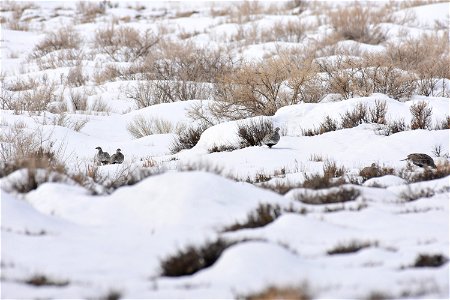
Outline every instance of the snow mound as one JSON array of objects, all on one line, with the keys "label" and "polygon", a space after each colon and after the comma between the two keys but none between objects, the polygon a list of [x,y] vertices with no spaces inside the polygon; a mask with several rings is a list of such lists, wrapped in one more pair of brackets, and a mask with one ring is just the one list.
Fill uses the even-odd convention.
[{"label": "snow mound", "polygon": [[379,187],[383,187],[383,188],[392,186],[401,185],[406,183],[406,180],[403,179],[397,176],[391,175],[384,175],[386,176],[371,178],[369,179],[363,183],[363,186],[367,186],[369,187],[374,186]]},{"label": "snow mound", "polygon": [[166,230],[174,228],[194,230],[215,229],[245,218],[248,212],[257,207],[259,203],[287,204],[283,197],[269,191],[263,190],[246,183],[237,183],[219,176],[201,172],[173,172],[150,177],[133,186],[121,188],[111,195],[107,196],[91,196],[80,193],[71,193],[71,199],[63,196],[68,193],[65,186],[57,184],[43,184],[36,190],[28,194],[26,198],[34,207],[43,213],[52,214],[79,224],[109,226],[117,224],[146,228],[153,230]]}]

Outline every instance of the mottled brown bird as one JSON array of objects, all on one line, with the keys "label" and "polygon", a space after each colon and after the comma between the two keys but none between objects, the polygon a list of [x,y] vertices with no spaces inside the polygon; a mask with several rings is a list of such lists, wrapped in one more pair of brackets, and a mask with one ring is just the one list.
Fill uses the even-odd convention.
[{"label": "mottled brown bird", "polygon": [[380,172],[379,169],[375,163],[372,163],[370,167],[366,167],[361,170],[360,173],[360,177],[361,175],[364,179],[368,179],[370,178],[379,176]]},{"label": "mottled brown bird", "polygon": [[411,162],[415,165],[421,167],[429,167],[436,168],[436,166],[433,159],[428,155],[423,153],[411,153],[413,154],[409,154],[406,159],[401,160],[403,161],[406,160]]}]

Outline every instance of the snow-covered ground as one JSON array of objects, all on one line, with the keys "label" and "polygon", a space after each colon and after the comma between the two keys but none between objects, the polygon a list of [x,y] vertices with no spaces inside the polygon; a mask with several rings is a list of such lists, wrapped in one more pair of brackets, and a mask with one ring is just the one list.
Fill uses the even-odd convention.
[{"label": "snow-covered ground", "polygon": [[[81,35],[86,52],[92,51],[94,32],[114,20],[141,30],[149,29],[162,32],[167,40],[187,36],[196,45],[210,49],[227,44],[237,59],[256,61],[274,55],[278,49],[301,47],[331,31],[312,5],[297,16],[294,10],[281,10],[284,14],[268,14],[270,5],[284,7],[282,2],[260,2],[266,13],[252,15],[251,22],[242,25],[225,13],[240,7],[237,2],[115,2],[102,14],[87,22],[79,22],[76,11],[78,3],[69,2],[36,2],[22,13],[20,22],[27,21],[28,31],[14,30],[2,20],[1,37],[1,93],[4,100],[14,82],[36,79],[40,87],[53,80],[59,81],[54,94],[61,98],[50,103],[69,103],[64,122],[58,122],[60,114],[50,109],[44,113],[19,112],[3,106],[0,114],[3,134],[18,126],[54,145],[68,172],[89,173],[97,145],[112,154],[119,147],[125,155],[124,164],[99,166],[97,172],[106,179],[127,172],[146,172],[154,173],[133,185],[121,187],[113,191],[86,187],[69,178],[42,181],[32,190],[19,194],[17,186],[28,178],[26,170],[18,170],[1,178],[1,297],[6,299],[79,298],[98,298],[116,295],[125,298],[239,298],[258,293],[269,287],[303,287],[312,298],[367,298],[378,296],[389,298],[449,298],[449,213],[450,175],[437,179],[412,183],[401,177],[401,170],[417,175],[427,170],[403,162],[409,153],[427,153],[440,166],[448,165],[450,130],[408,130],[384,136],[381,125],[367,123],[314,136],[302,135],[304,130],[318,128],[326,116],[336,121],[362,103],[371,109],[378,100],[386,103],[388,121],[411,122],[410,107],[424,101],[432,110],[431,125],[441,124],[448,117],[450,106],[449,90],[438,85],[449,82],[450,78],[440,80],[435,88],[446,91],[429,96],[414,95],[403,102],[381,93],[338,101],[331,94],[318,103],[299,103],[282,107],[272,116],[257,117],[234,121],[221,121],[205,130],[195,147],[172,153],[171,146],[178,133],[177,128],[201,123],[192,117],[192,107],[215,102],[214,97],[158,104],[139,109],[128,93],[139,84],[134,80],[117,78],[99,83],[93,79],[108,62],[106,55],[89,53],[82,66],[89,79],[81,86],[68,88],[62,83],[72,68],[65,66],[42,70],[29,56],[45,34],[71,24]],[[391,43],[401,42],[404,34],[411,37],[436,30],[448,34],[448,1],[400,9],[394,14],[400,19],[412,14],[416,17],[407,24],[384,23]],[[211,266],[185,276],[164,276],[162,262],[192,247],[202,247],[219,239],[231,243]],[[265,42],[250,44],[237,40],[240,31],[261,30],[279,22],[288,22],[298,18],[311,26],[302,42]],[[238,124],[264,119],[281,128],[282,138],[273,148],[255,146],[239,149]],[[343,167],[349,184],[318,191],[303,188],[302,184],[309,175],[322,174],[327,161]],[[171,128],[166,132],[134,138],[126,128],[139,117],[164,120]],[[263,205],[276,208],[277,218],[262,227],[225,230],[238,223],[243,224]],[[68,89],[88,92],[88,106],[100,98],[109,107],[103,111],[70,109]],[[308,204],[307,195],[332,193],[344,189],[352,190],[357,195],[346,203]],[[373,164],[396,170],[391,174],[369,179],[362,184],[360,170]],[[415,267],[420,255],[443,256],[443,263],[436,266]],[[376,46],[349,41],[339,41],[373,52],[383,51],[386,44]],[[267,189],[279,185],[292,185],[286,194]],[[333,250],[350,246],[358,249],[334,255]],[[48,280],[39,286],[30,280],[42,275]],[[349,2],[327,2],[328,7],[353,5]],[[5,5],[1,19],[15,18]],[[233,151],[212,152],[213,147],[232,147]],[[77,122],[86,122],[78,131],[72,126]],[[261,176],[268,178],[264,185],[257,181]],[[447,24],[445,29],[435,24]]]}]

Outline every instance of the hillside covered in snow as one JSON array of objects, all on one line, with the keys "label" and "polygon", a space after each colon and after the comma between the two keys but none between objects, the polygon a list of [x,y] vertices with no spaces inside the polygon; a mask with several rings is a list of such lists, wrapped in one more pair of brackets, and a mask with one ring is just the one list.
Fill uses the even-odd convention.
[{"label": "hillside covered in snow", "polygon": [[[28,2],[5,1],[1,3],[0,144],[1,223],[1,299],[81,298],[94,299],[146,298],[307,299],[319,298],[348,299],[449,298],[450,92],[449,2],[441,1],[289,1],[176,1]],[[113,156],[118,148],[124,155],[123,163],[99,162],[97,147]],[[281,136],[270,149],[265,143],[277,127]],[[429,157],[435,165],[418,161],[413,157]]]}]

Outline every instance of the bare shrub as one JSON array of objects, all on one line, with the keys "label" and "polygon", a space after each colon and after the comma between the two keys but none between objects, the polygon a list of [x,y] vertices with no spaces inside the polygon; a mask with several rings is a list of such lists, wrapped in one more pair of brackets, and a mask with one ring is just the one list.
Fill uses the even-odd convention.
[{"label": "bare shrub", "polygon": [[429,198],[434,196],[435,195],[435,191],[431,188],[427,188],[416,190],[411,189],[408,185],[408,189],[402,192],[399,196],[399,198],[406,202],[411,202],[421,198]]},{"label": "bare shrub", "polygon": [[382,22],[386,12],[381,11],[375,7],[365,6],[359,2],[356,2],[352,5],[339,8],[335,11],[333,11],[329,14],[330,22],[337,34],[343,39],[353,40],[364,43],[371,44],[379,44],[386,40],[386,33],[377,25]]},{"label": "bare shrub", "polygon": [[[0,158],[6,164],[1,168],[0,177],[4,177],[17,170],[24,168],[33,170],[42,169],[64,173],[65,167],[59,160],[62,150],[61,148],[55,149],[52,141],[40,131],[31,131],[27,129],[25,124],[21,123],[16,123],[7,130],[0,134]],[[34,173],[29,173],[29,178],[35,179],[34,171],[29,171]],[[29,179],[28,183],[35,182]]]},{"label": "bare shrub", "polygon": [[198,99],[207,99],[211,98],[214,92],[212,83],[216,82],[218,77],[229,71],[234,62],[228,50],[224,49],[210,50],[206,48],[201,48],[192,43],[186,42],[182,43],[170,42],[160,42],[159,48],[161,52],[156,60],[141,70],[142,73],[148,74],[155,79],[154,83],[158,97],[163,98],[171,102],[183,100]]},{"label": "bare shrub", "polygon": [[68,95],[69,100],[72,104],[75,111],[86,111],[88,106],[87,107],[88,96],[89,96],[85,90],[81,91],[73,89],[71,89]]},{"label": "bare shrub", "polygon": [[423,101],[421,101],[414,104],[410,107],[410,111],[412,115],[411,124],[411,129],[415,130],[416,129],[431,129],[431,124],[432,108],[428,106],[427,102]]},{"label": "bare shrub", "polygon": [[335,161],[330,160],[326,160],[324,163],[323,170],[324,176],[327,177],[333,178],[342,176],[345,174],[345,170],[344,166],[339,167],[337,166]]},{"label": "bare shrub", "polygon": [[255,211],[248,214],[247,220],[243,223],[236,223],[232,225],[228,226],[223,230],[224,232],[235,231],[242,229],[251,228],[255,228],[262,227],[272,222],[281,215],[281,209],[278,205],[264,204],[260,204]]},{"label": "bare shrub", "polygon": [[447,263],[448,262],[448,258],[441,254],[419,254],[416,259],[414,264],[413,267],[439,267]]},{"label": "bare shrub", "polygon": [[86,55],[82,49],[65,49],[61,50],[55,51],[34,60],[40,70],[54,69],[64,67],[76,67],[80,65],[82,60],[85,59]]},{"label": "bare shrub", "polygon": [[99,48],[101,52],[106,54],[115,62],[121,61],[132,62],[149,54],[151,48],[157,44],[160,38],[150,30],[148,30],[141,32],[131,27],[117,27],[112,23],[108,27],[97,30],[95,36],[95,46]]},{"label": "bare shrub", "polygon": [[305,179],[302,184],[303,189],[304,188],[313,189],[322,189],[341,185],[345,183],[345,179],[340,178],[336,180],[332,180],[334,179],[328,175],[312,174],[314,175],[305,175]]},{"label": "bare shrub", "polygon": [[56,87],[54,83],[48,83],[46,84],[41,84],[38,88],[21,92],[17,96],[17,97],[14,101],[14,109],[16,113],[30,112],[37,113],[41,113],[46,110],[49,103],[55,100],[55,93]]},{"label": "bare shrub", "polygon": [[139,138],[150,135],[157,134],[162,134],[169,133],[173,131],[173,126],[169,121],[159,118],[145,118],[144,116],[140,115],[134,118],[132,122],[127,125],[127,129],[131,135],[135,138]]},{"label": "bare shrub", "polygon": [[379,134],[387,136],[400,132],[406,131],[410,129],[408,125],[407,126],[403,118],[402,118],[398,120],[388,121],[388,122],[385,126],[381,127],[379,131],[377,131],[378,133]]},{"label": "bare shrub", "polygon": [[434,129],[435,130],[441,130],[450,129],[450,116],[448,116],[441,121],[437,123]]},{"label": "bare shrub", "polygon": [[23,78],[21,77],[9,82],[4,82],[6,81],[2,80],[2,88],[8,91],[10,91],[15,92],[28,90],[36,88],[40,84],[39,81],[32,77]]},{"label": "bare shrub", "polygon": [[354,108],[352,111],[348,111],[343,114],[345,115],[341,115],[341,124],[342,128],[352,128],[357,126],[368,121],[368,106],[362,103],[358,103]]},{"label": "bare shrub", "polygon": [[178,134],[178,138],[174,140],[171,146],[170,145],[170,149],[172,153],[176,153],[184,149],[189,149],[194,147],[200,139],[201,135],[208,127],[206,124],[202,124],[196,127],[187,127],[180,130]]},{"label": "bare shrub", "polygon": [[315,61],[320,71],[325,74],[326,78],[321,79],[321,82],[326,86],[322,87],[327,93],[336,94],[340,94],[345,100],[357,96],[362,96],[368,92],[363,92],[359,87],[363,86],[358,79],[358,75],[361,71],[361,63],[339,55],[335,60],[331,61],[324,59]]},{"label": "bare shrub", "polygon": [[123,71],[116,66],[111,64],[109,64],[105,66],[99,71],[94,73],[93,75],[93,79],[97,85],[98,85],[102,84],[106,82],[114,81],[119,77],[123,75]]},{"label": "bare shrub", "polygon": [[67,77],[67,84],[70,86],[75,87],[79,87],[85,85],[87,80],[88,80],[87,76],[84,75],[82,65],[79,65],[75,67],[70,69],[68,74]]},{"label": "bare shrub", "polygon": [[375,101],[375,106],[370,108],[369,109],[369,121],[372,123],[382,124],[386,124],[386,118],[387,108],[386,101],[376,100]]},{"label": "bare shrub", "polygon": [[100,97],[98,97],[94,99],[94,100],[89,106],[89,110],[96,112],[110,113],[111,109],[107,103]]},{"label": "bare shrub", "polygon": [[384,59],[389,61],[394,65],[404,70],[411,71],[415,74],[416,79],[417,93],[426,96],[434,95],[439,96],[444,96],[449,93],[445,89],[445,84],[442,84],[442,90],[440,91],[437,89],[439,81],[443,78],[450,78],[450,68],[447,63],[450,53],[448,49],[449,38],[447,34],[434,33],[436,34],[424,34],[417,37],[404,39],[401,43],[388,43]]},{"label": "bare shrub", "polygon": [[266,115],[272,115],[280,108],[286,105],[293,104],[296,99],[293,94],[289,95],[282,91],[289,72],[279,60],[271,59],[259,64],[245,64],[241,67],[233,72],[220,77],[217,86],[217,90],[216,94],[218,101],[215,105],[214,109],[217,114],[225,115],[231,119],[239,119],[251,116]]},{"label": "bare shrub", "polygon": [[214,146],[208,149],[208,153],[223,152],[230,152],[238,149],[235,146],[231,145],[214,145]]},{"label": "bare shrub", "polygon": [[42,274],[35,274],[30,277],[24,280],[24,283],[30,285],[41,287],[42,286],[48,286],[63,287],[68,285],[70,281],[66,280],[54,279]]},{"label": "bare shrub", "polygon": [[248,122],[238,122],[237,126],[237,130],[240,140],[240,144],[241,148],[253,146],[258,146],[262,145],[262,140],[263,142],[264,137],[273,132],[273,125],[271,121],[263,118],[256,118],[258,119],[253,119]]},{"label": "bare shrub", "polygon": [[333,188],[328,190],[316,191],[306,191],[300,192],[295,194],[295,199],[303,203],[308,204],[317,205],[337,203],[341,203],[355,200],[360,194],[359,190],[351,187],[340,186],[342,187]]},{"label": "bare shrub", "polygon": [[308,129],[302,129],[302,135],[307,136],[313,136],[322,134],[328,132],[335,131],[339,129],[337,122],[329,116],[327,115],[318,128]]},{"label": "bare shrub", "polygon": [[158,174],[160,170],[145,168],[139,168],[123,164],[114,173],[105,175],[99,172],[99,167],[95,165],[87,165],[85,169],[82,169],[70,175],[73,180],[90,191],[93,195],[106,194],[111,194],[120,187],[133,185],[152,175]]},{"label": "bare shrub", "polygon": [[424,34],[415,38],[411,37],[403,39],[400,44],[396,43],[388,43],[387,46],[386,55],[395,65],[404,70],[409,70],[418,71],[424,67],[422,66],[432,66],[428,63],[433,60],[437,65],[436,61],[444,61],[445,55],[449,52],[448,45],[449,37],[445,34]]},{"label": "bare shrub", "polygon": [[324,157],[320,154],[314,154],[316,153],[312,154],[311,153],[309,160],[311,161],[320,162],[324,161]]},{"label": "bare shrub", "polygon": [[384,93],[396,99],[408,99],[415,91],[417,86],[416,81],[417,79],[415,75],[400,69],[382,54],[364,54],[362,58],[357,58],[347,57],[340,55],[332,61],[325,59],[317,61],[319,69],[325,74],[327,78],[324,82],[327,93],[336,93],[341,95],[345,100],[356,96],[369,96],[374,93]]},{"label": "bare shrub", "polygon": [[76,9],[78,18],[81,23],[93,23],[98,15],[102,15],[104,14],[106,9],[105,2],[96,2],[84,1],[80,1],[76,3]]},{"label": "bare shrub", "polygon": [[182,101],[194,99],[207,99],[212,91],[208,84],[199,82],[179,81],[167,81],[155,80],[153,81],[139,81],[136,86],[129,87],[125,92],[126,96],[134,100],[138,108],[142,108],[153,105],[163,103],[169,103],[177,101]]},{"label": "bare shrub", "polygon": [[447,160],[442,164],[437,164],[437,168],[434,170],[429,168],[425,168],[422,172],[410,174],[406,172],[400,172],[400,176],[409,182],[419,182],[432,180],[442,178],[450,175],[450,164]]},{"label": "bare shrub", "polygon": [[134,86],[130,87],[126,90],[126,97],[133,99],[136,104],[138,109],[144,108],[153,105],[161,103],[167,103],[172,101],[162,95],[157,93],[156,84],[152,81],[138,81],[135,87]]},{"label": "bare shrub", "polygon": [[275,41],[283,42],[300,43],[306,35],[307,30],[311,28],[304,23],[300,19],[293,21],[290,20],[286,22],[277,22],[270,28],[260,31],[260,37],[255,42],[261,43]]},{"label": "bare shrub", "polygon": [[30,56],[31,58],[38,59],[52,52],[65,49],[78,49],[80,45],[81,41],[80,35],[78,33],[73,27],[63,27],[54,32],[49,33],[34,47],[33,51]]},{"label": "bare shrub", "polygon": [[50,121],[47,121],[45,115],[44,116],[43,122],[37,121],[41,124],[44,125],[53,124],[51,125],[66,127],[78,132],[79,131],[89,122],[89,118],[78,119],[80,118],[71,118],[67,113],[63,111],[64,112],[59,112],[54,114],[53,118],[50,118]]},{"label": "bare shrub", "polygon": [[378,243],[367,242],[363,242],[356,240],[354,240],[347,243],[341,243],[337,245],[333,248],[327,251],[327,254],[330,255],[343,254],[354,253],[366,248],[373,246],[377,246]]},{"label": "bare shrub", "polygon": [[203,47],[199,47],[190,42],[171,42],[165,41],[158,44],[161,52],[159,59],[155,61],[155,65],[150,65],[151,68],[154,68],[156,79],[165,80],[204,82],[212,83],[216,82],[218,77],[230,71],[236,61],[229,49],[221,48],[213,50]]},{"label": "bare shrub", "polygon": [[270,286],[259,292],[247,295],[244,297],[238,296],[239,299],[254,300],[270,300],[279,299],[302,300],[308,300],[313,299],[307,285],[304,284],[298,287],[294,286],[290,287],[286,287]]},{"label": "bare shrub", "polygon": [[193,274],[212,265],[220,256],[224,250],[234,244],[230,242],[220,239],[213,242],[208,242],[204,245],[199,247],[194,246],[190,246],[183,250],[181,250],[175,254],[164,258],[161,262],[162,276],[175,277],[189,275]]},{"label": "bare shrub", "polygon": [[11,17],[7,19],[2,16],[2,27],[8,28],[12,30],[23,31],[28,31],[29,27],[28,22],[22,19],[23,13],[28,9],[36,8],[35,4],[29,2],[7,1],[3,1],[1,11],[11,11]]}]

